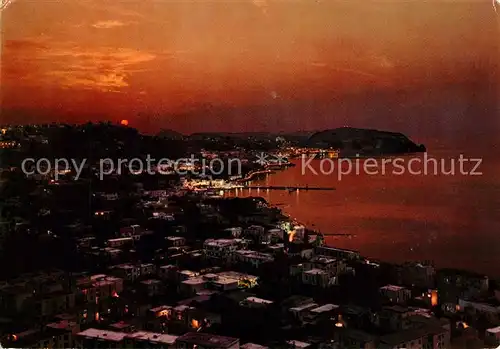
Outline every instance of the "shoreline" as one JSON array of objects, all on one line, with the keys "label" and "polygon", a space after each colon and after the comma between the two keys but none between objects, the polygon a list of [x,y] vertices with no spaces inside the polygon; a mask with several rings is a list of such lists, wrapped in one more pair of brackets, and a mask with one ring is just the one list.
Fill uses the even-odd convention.
[{"label": "shoreline", "polygon": [[268,206],[280,210],[281,214],[292,221],[294,225],[300,225],[304,227],[306,231],[313,235],[320,235],[322,238],[324,243],[324,247],[337,249],[343,251],[347,251],[357,253],[359,256],[361,261],[365,261],[381,265],[383,264],[388,265],[399,266],[408,263],[427,265],[431,266],[435,271],[436,273],[443,270],[454,270],[460,273],[467,274],[472,274],[486,277],[490,280],[498,279],[498,277],[470,269],[465,269],[449,267],[436,267],[433,260],[406,260],[402,262],[394,262],[386,260],[374,258],[365,255],[356,249],[350,249],[338,247],[327,243],[324,236],[350,236],[351,234],[331,234],[326,235],[319,231],[311,228],[304,224],[294,218],[292,218],[280,208],[275,205],[270,203],[263,197]]},{"label": "shoreline", "polygon": [[[330,243],[327,243],[326,239],[328,236],[337,237],[344,237],[354,236],[351,234],[325,234],[319,230],[315,229],[293,217],[282,208],[283,204],[274,204],[270,202],[265,198],[261,196],[257,196],[251,195],[263,199],[270,208],[276,209],[294,225],[301,225],[312,234],[321,235],[325,243],[324,246],[344,250],[358,252],[362,259],[393,265],[400,265],[406,263],[429,263],[434,267],[436,271],[449,269],[453,269],[465,273],[469,273],[486,276],[491,280],[494,280],[500,277],[490,274],[485,273],[472,269],[464,269],[449,267],[436,267],[433,259],[429,260],[406,260],[402,262],[395,262],[384,259],[376,258],[372,258],[363,254],[358,249],[352,250],[338,247]],[[286,167],[279,171],[289,170],[289,167]],[[271,174],[273,174],[278,171],[272,171]]]}]

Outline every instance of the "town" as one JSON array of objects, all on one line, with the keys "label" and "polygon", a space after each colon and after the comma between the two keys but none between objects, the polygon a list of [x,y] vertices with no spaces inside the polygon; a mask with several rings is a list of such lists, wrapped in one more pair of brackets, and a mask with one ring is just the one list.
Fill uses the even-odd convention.
[{"label": "town", "polygon": [[[338,153],[331,149],[307,149],[297,142],[282,136],[250,136],[233,139],[202,135],[180,140],[178,136],[144,136],[132,128],[106,124],[52,125],[7,126],[2,129],[2,200],[0,240],[2,271],[0,286],[0,343],[6,348],[291,348],[330,349],[353,348],[493,348],[500,345],[500,285],[488,276],[461,270],[435,268],[430,261],[409,261],[400,265],[372,260],[355,251],[329,246],[323,234],[292,219],[279,209],[259,197],[226,197],[223,191],[243,188],[248,177],[266,175],[292,165],[288,162],[265,164],[258,162],[260,152],[291,156],[309,152],[336,159]],[[197,175],[193,165],[185,162],[186,175],[173,171],[163,174],[109,172],[105,177],[98,173],[100,158],[143,157],[147,154],[172,158],[195,154],[200,158],[241,159],[243,171],[237,177],[221,172],[212,179]],[[56,167],[42,172],[24,173],[21,168],[23,158],[53,158],[89,159],[82,167],[61,171]]]}]

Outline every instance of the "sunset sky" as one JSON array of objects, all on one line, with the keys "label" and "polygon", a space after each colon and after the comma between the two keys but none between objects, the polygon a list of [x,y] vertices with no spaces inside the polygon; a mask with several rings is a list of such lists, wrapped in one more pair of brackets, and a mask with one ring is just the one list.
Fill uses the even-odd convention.
[{"label": "sunset sky", "polygon": [[187,133],[202,131],[271,131],[332,128],[345,125],[394,129],[416,137],[494,135],[500,132],[498,77],[495,73],[499,60],[499,21],[489,0],[364,1],[310,0],[54,0],[17,0],[2,12],[1,105],[3,122],[113,120],[130,119],[130,125],[148,132],[163,127]]}]

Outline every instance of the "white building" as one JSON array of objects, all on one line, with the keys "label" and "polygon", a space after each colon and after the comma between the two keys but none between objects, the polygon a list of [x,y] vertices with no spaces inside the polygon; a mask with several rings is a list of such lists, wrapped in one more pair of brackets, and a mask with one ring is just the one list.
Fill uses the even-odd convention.
[{"label": "white building", "polygon": [[338,279],[336,276],[332,276],[329,272],[324,270],[315,268],[310,270],[304,271],[301,279],[303,284],[307,285],[318,286],[324,288],[330,287],[331,286],[338,285]]},{"label": "white building", "polygon": [[274,261],[274,257],[272,254],[259,252],[248,250],[238,250],[233,254],[234,261],[247,264],[255,268],[257,268],[264,263],[266,263]]},{"label": "white building", "polygon": [[152,212],[152,217],[149,219],[158,219],[170,221],[175,221],[175,217],[174,214],[160,211],[156,211]]},{"label": "white building", "polygon": [[154,347],[159,347],[167,349],[172,348],[176,348],[176,342],[178,337],[173,335],[167,334],[150,332],[142,331],[132,333],[128,334],[125,338],[125,344],[135,348]]},{"label": "white building", "polygon": [[112,266],[110,269],[113,274],[118,276],[128,281],[134,281],[141,277],[146,276],[153,275],[155,272],[155,268],[154,264],[150,263],[140,264],[136,265],[132,264],[123,264]]},{"label": "white building", "polygon": [[304,238],[305,232],[305,227],[302,225],[297,225],[293,227],[294,235],[295,239],[300,240],[301,240]]},{"label": "white building", "polygon": [[77,334],[76,348],[96,348],[105,346],[111,348],[140,347],[154,347],[175,348],[175,344],[178,337],[172,335],[152,332],[140,331],[131,333],[110,331],[91,328]]},{"label": "white building", "polygon": [[181,281],[181,282],[178,287],[178,291],[182,294],[188,296],[192,296],[206,289],[207,285],[207,281],[202,277],[194,277]]},{"label": "white building", "polygon": [[215,259],[228,259],[234,251],[236,251],[239,247],[239,242],[234,239],[206,239],[203,246],[203,251],[206,258]]},{"label": "white building", "polygon": [[332,275],[338,275],[345,272],[347,268],[347,265],[345,261],[340,259],[332,258],[324,256],[315,256],[308,261],[304,263],[306,270],[316,269],[321,269],[326,271],[332,273]]},{"label": "white building", "polygon": [[235,290],[239,288],[239,280],[232,278],[223,277],[219,277],[216,279],[211,281],[210,283],[212,287],[216,290],[220,291],[224,291]]},{"label": "white building", "polygon": [[76,339],[76,347],[81,348],[98,347],[98,343],[107,343],[111,347],[122,347],[124,339],[127,333],[95,329],[94,328],[90,328],[86,330],[77,334]]},{"label": "white building", "polygon": [[133,244],[134,241],[133,238],[129,237],[125,237],[123,238],[108,239],[107,242],[107,246],[113,248],[119,248],[124,246]]},{"label": "white building", "polygon": [[290,308],[289,310],[294,318],[300,321],[304,321],[307,317],[308,314],[310,310],[318,307],[318,304],[311,302],[312,303],[307,303],[299,306]]},{"label": "white building", "polygon": [[303,284],[325,288],[338,285],[338,275],[345,271],[346,265],[343,261],[338,261],[335,259],[330,259],[325,258],[311,262],[307,262],[290,266],[290,275],[298,278]]},{"label": "white building", "polygon": [[242,345],[241,344],[240,349],[269,349],[269,347],[256,344],[252,343],[246,343]]},{"label": "white building", "polygon": [[180,280],[186,280],[190,278],[196,277],[200,274],[198,273],[193,271],[187,270],[179,270],[177,273],[177,278]]},{"label": "white building", "polygon": [[312,346],[313,345],[309,343],[296,340],[290,340],[286,342],[289,345],[293,348],[300,349],[307,348],[311,348]]},{"label": "white building", "polygon": [[190,296],[203,292],[206,289],[215,289],[223,291],[236,289],[242,287],[251,288],[257,285],[257,277],[252,275],[230,271],[225,272],[216,273],[209,273],[199,276],[195,275],[181,281],[178,288],[180,293]]},{"label": "white building", "polygon": [[240,302],[240,306],[242,306],[252,308],[259,308],[266,307],[273,304],[274,302],[272,301],[256,297],[247,297],[247,298]]},{"label": "white building", "polygon": [[237,238],[239,238],[241,236],[242,232],[242,228],[240,227],[235,227],[231,228],[228,228],[224,230],[229,233],[230,233],[232,237]]},{"label": "white building", "polygon": [[312,308],[309,308],[308,314],[305,315],[304,319],[308,322],[313,322],[317,320],[322,318],[326,318],[331,319],[332,315],[336,315],[335,313],[339,311],[340,307],[338,305],[332,304],[328,303],[330,304],[325,304],[321,306]]},{"label": "white building", "polygon": [[494,345],[495,346],[500,345],[500,326],[497,327],[488,329],[487,328],[485,335],[485,342],[490,345]]},{"label": "white building", "polygon": [[381,287],[379,290],[380,294],[392,303],[403,304],[411,298],[411,291],[405,288],[405,287],[394,285],[388,285]]},{"label": "white building", "polygon": [[171,246],[176,247],[183,246],[186,244],[186,240],[184,237],[174,236],[168,236],[170,237],[166,237],[166,239],[170,245]]}]

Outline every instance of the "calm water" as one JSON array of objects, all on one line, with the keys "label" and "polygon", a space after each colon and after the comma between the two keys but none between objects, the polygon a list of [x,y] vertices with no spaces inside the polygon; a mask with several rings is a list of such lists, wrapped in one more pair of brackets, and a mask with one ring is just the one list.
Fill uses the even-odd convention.
[{"label": "calm water", "polygon": [[[486,152],[464,152],[468,158],[484,157],[480,170],[484,174],[477,176],[432,174],[424,175],[395,175],[391,173],[392,166],[387,166],[385,174],[370,175],[365,173],[346,175],[339,182],[337,173],[317,175],[308,170],[304,175],[300,160],[296,161],[297,166],[269,176],[264,180],[253,182],[254,185],[289,185],[334,186],[336,191],[305,191],[289,193],[284,191],[244,190],[232,195],[247,196],[261,196],[308,226],[326,233],[348,233],[350,237],[328,236],[327,243],[338,247],[358,250],[366,257],[396,262],[407,260],[433,260],[437,267],[459,267],[500,277],[500,155],[491,149]],[[460,151],[435,150],[428,155],[440,159],[448,159],[446,169],[450,168],[450,159],[459,157]],[[318,170],[321,164],[317,159],[312,166]],[[464,170],[472,170],[472,165],[465,165]]]}]

